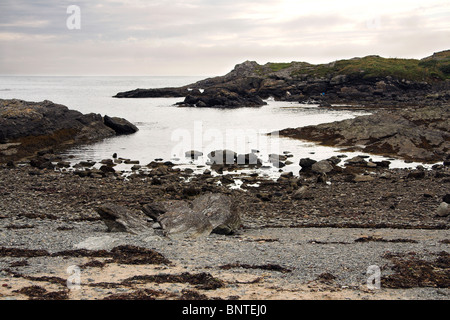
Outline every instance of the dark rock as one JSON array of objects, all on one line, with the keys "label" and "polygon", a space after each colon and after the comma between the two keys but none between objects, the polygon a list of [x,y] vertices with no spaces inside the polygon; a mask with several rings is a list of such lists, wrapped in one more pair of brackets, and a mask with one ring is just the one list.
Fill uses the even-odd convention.
[{"label": "dark rock", "polygon": [[80,161],[79,164],[80,166],[85,167],[90,167],[94,166],[96,162],[92,161]]},{"label": "dark rock", "polygon": [[106,165],[104,165],[100,167],[100,171],[104,173],[115,173],[115,169],[113,167]]},{"label": "dark rock", "polygon": [[97,141],[101,139],[115,135],[115,131],[107,126],[105,124],[101,115],[97,114],[83,114],[74,110],[70,110],[65,106],[57,104],[46,100],[42,102],[29,102],[15,99],[9,100],[0,99],[0,124],[2,139],[5,142],[20,144],[20,148],[15,148],[0,152],[0,162],[11,160],[16,160],[31,156],[38,152],[47,153],[61,150],[71,146]]},{"label": "dark rock", "polygon": [[185,157],[193,159],[199,159],[197,158],[203,155],[203,152],[198,151],[194,150],[193,150],[189,150],[191,151],[186,151],[185,153]]},{"label": "dark rock", "polygon": [[187,86],[183,87],[177,88],[166,88],[144,89],[139,89],[123,92],[118,93],[113,97],[118,98],[146,98],[169,97],[184,97],[190,93]]},{"label": "dark rock", "polygon": [[407,178],[419,179],[423,179],[425,176],[425,171],[419,170],[417,171],[412,171],[408,173]]},{"label": "dark rock", "polygon": [[183,194],[184,195],[190,197],[195,196],[199,194],[200,194],[201,190],[200,189],[193,186],[189,186],[189,187],[184,188],[182,192]]},{"label": "dark rock", "polygon": [[115,131],[117,135],[121,135],[130,134],[134,133],[138,131],[138,128],[134,125],[125,119],[117,117],[110,117],[106,115],[104,117],[104,121],[105,125],[111,128]]},{"label": "dark rock", "polygon": [[311,170],[312,165],[316,163],[318,161],[308,158],[301,158],[299,164],[302,167],[301,171],[307,171]]},{"label": "dark rock", "polygon": [[250,154],[242,154],[238,155],[236,159],[236,163],[239,165],[248,165],[261,166],[262,164],[261,160],[258,157],[258,156],[253,153],[248,153]]},{"label": "dark rock", "polygon": [[450,204],[450,194],[447,194],[444,196],[442,201],[447,203]]},{"label": "dark rock", "polygon": [[237,92],[229,88],[220,88],[212,87],[207,89],[202,93],[192,93],[187,95],[183,103],[185,106],[198,107],[227,108],[250,107],[258,107],[266,104],[260,97],[255,94],[241,91]]},{"label": "dark rock", "polygon": [[346,165],[349,166],[360,166],[365,167],[367,166],[367,162],[364,158],[360,156],[358,156],[345,160]]},{"label": "dark rock", "polygon": [[450,135],[446,121],[450,115],[450,106],[431,106],[418,108],[413,110],[397,110],[393,111],[387,110],[380,111],[374,114],[336,122],[314,126],[309,126],[296,129],[286,129],[280,131],[280,136],[284,136],[318,142],[325,145],[332,145],[338,147],[348,146],[353,148],[360,145],[364,152],[385,155],[391,155],[412,161],[429,162],[441,161],[444,153],[450,149]]},{"label": "dark rock", "polygon": [[224,149],[226,150],[216,150],[211,152],[207,155],[210,160],[211,160],[212,164],[225,165],[235,164],[235,163],[237,159],[237,153],[233,151]]}]

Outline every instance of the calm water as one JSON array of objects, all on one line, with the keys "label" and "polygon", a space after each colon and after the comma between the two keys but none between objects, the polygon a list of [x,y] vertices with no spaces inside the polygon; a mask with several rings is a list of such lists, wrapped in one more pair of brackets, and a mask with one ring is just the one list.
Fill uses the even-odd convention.
[{"label": "calm water", "polygon": [[[320,160],[343,153],[334,148],[318,146],[311,143],[285,138],[267,138],[266,133],[291,127],[297,127],[341,120],[364,114],[364,112],[334,111],[319,108],[314,105],[303,105],[296,103],[269,101],[267,105],[260,108],[245,108],[228,110],[214,109],[181,108],[173,105],[182,98],[115,99],[111,97],[118,92],[141,88],[152,88],[187,85],[205,77],[84,77],[2,76],[0,80],[0,98],[7,99],[15,98],[31,101],[50,100],[81,112],[122,117],[134,123],[140,129],[136,134],[111,138],[86,146],[71,149],[65,155],[73,157],[72,161],[87,160],[97,161],[111,157],[114,152],[120,157],[138,160],[144,165],[158,158],[194,167],[205,163],[206,155],[193,163],[184,157],[184,152],[193,149],[207,153],[213,150],[228,148],[239,153],[249,152],[253,149],[259,150],[260,157],[266,165],[267,154],[289,151],[295,156],[290,159],[294,164],[282,169],[297,173],[299,159],[305,157]],[[392,167],[415,167],[417,163],[406,164],[402,161],[394,161]],[[269,175],[279,170],[275,168],[261,169]],[[362,153],[345,153],[350,157]],[[374,156],[377,161],[383,158]]]}]

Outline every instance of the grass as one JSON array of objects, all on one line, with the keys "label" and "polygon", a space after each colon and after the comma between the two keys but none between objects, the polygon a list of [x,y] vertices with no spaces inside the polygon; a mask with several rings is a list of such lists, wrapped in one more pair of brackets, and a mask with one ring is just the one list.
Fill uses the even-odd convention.
[{"label": "grass", "polygon": [[400,80],[432,82],[446,80],[450,80],[450,50],[437,53],[430,57],[420,60],[414,59],[385,58],[378,56],[367,56],[362,58],[358,58],[343,60],[339,60],[332,63],[315,65],[311,64],[298,62],[282,63],[267,63],[266,65],[258,67],[256,71],[259,75],[266,76],[284,69],[291,68],[291,76],[296,77],[333,77],[339,75],[346,75],[352,78],[357,78],[365,80],[379,79],[389,76]]}]

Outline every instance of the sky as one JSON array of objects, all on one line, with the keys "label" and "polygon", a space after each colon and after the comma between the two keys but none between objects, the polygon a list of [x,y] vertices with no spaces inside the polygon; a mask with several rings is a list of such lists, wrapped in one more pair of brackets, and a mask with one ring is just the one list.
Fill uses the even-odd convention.
[{"label": "sky", "polygon": [[[375,54],[385,57],[410,58],[420,59],[439,51],[450,49],[450,0],[399,0],[355,1],[317,0],[313,1],[289,0],[94,0],[75,1],[56,0],[0,0],[0,74],[41,75],[123,75],[212,76],[225,74],[237,64],[247,60],[253,60],[259,63],[301,61],[312,63],[327,63],[332,61]],[[67,10],[76,5],[79,11]]]}]

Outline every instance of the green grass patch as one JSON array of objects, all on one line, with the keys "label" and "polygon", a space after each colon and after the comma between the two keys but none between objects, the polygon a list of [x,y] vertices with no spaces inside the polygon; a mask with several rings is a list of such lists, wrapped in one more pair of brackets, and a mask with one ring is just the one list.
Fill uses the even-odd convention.
[{"label": "green grass patch", "polygon": [[[302,77],[307,76],[319,78],[322,77],[332,77],[338,75],[346,75],[351,77],[370,80],[371,79],[384,78],[388,76],[401,80],[418,81],[426,81],[430,82],[439,81],[450,79],[450,51],[446,51],[435,54],[431,57],[422,60],[412,59],[385,58],[378,56],[372,56],[343,60],[339,60],[332,63],[315,65],[296,63],[294,69],[290,75],[294,77]],[[282,66],[274,66],[274,68],[278,68]]]}]

